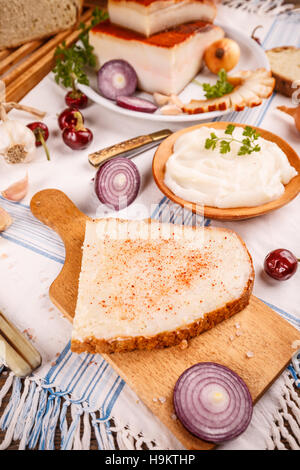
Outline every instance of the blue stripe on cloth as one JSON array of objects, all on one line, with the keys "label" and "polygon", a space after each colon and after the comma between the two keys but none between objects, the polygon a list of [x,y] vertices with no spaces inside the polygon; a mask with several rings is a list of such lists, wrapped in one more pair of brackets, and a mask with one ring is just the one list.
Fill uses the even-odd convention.
[{"label": "blue stripe on cloth", "polygon": [[16,244],[23,247],[28,249],[36,253],[44,256],[48,258],[61,264],[64,264],[64,259],[54,256],[44,251],[37,248],[32,245],[30,245],[27,243],[23,242],[19,239],[6,235],[8,234],[1,233],[0,236],[1,237],[15,243]]},{"label": "blue stripe on cloth", "polygon": [[15,222],[4,232],[0,234],[1,237],[15,243],[47,258],[62,264],[64,263],[65,253],[64,245],[58,235],[50,229],[34,218],[30,210],[29,206],[19,203],[13,203],[1,197],[1,207],[2,207],[9,212]]},{"label": "blue stripe on cloth", "polygon": [[291,314],[286,312],[278,307],[262,299],[259,300],[261,300],[268,306],[273,310],[280,314],[283,317],[299,329],[300,329],[300,319]]},{"label": "blue stripe on cloth", "polygon": [[1,204],[4,202],[12,206],[18,206],[23,207],[29,209],[30,209],[30,206],[22,203],[20,202],[16,202],[10,201],[2,196],[0,194],[0,200],[2,201]]},{"label": "blue stripe on cloth", "polygon": [[[48,384],[54,381],[56,377],[56,376],[64,366],[67,360],[67,358],[70,352],[70,342],[67,344],[62,352],[55,362],[55,363],[50,369],[45,377],[45,382]],[[55,373],[57,374],[53,377],[51,376],[55,374]]]}]

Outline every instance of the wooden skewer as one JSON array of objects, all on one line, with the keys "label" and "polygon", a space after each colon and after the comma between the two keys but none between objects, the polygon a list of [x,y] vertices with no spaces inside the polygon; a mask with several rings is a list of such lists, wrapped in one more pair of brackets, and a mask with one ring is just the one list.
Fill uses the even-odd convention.
[{"label": "wooden skewer", "polygon": [[[31,67],[23,72],[24,73],[6,87],[6,101],[18,101],[22,99],[45,75],[51,71],[54,65],[54,54],[57,43],[51,50],[40,58],[40,60]],[[69,46],[77,39],[81,32],[82,31],[76,30],[77,31],[70,30],[65,38],[66,45]],[[81,22],[87,22],[92,13],[92,9],[89,9],[81,18]]]},{"label": "wooden skewer", "polygon": [[7,49],[4,49],[0,51],[0,61],[6,57],[11,53],[11,50]]},{"label": "wooden skewer", "polygon": [[37,62],[46,54],[60,43],[68,36],[69,32],[64,32],[54,37],[54,38],[47,42],[40,48],[36,51],[24,62],[19,65],[10,72],[4,76],[2,80],[7,87],[11,83],[24,72],[30,68],[33,64]]},{"label": "wooden skewer", "polygon": [[0,63],[0,74],[4,73],[5,71],[9,69],[10,66],[16,63],[20,60],[25,57],[33,51],[37,49],[42,43],[42,41],[33,41],[26,44],[25,44],[17,49],[3,60]]}]

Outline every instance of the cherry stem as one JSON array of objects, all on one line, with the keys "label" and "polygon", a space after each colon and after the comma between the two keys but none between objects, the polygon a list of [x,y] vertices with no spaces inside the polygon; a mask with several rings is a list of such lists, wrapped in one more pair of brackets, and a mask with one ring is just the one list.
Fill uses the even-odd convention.
[{"label": "cherry stem", "polygon": [[50,161],[50,156],[49,151],[44,138],[43,134],[41,130],[39,130],[38,133],[39,139],[42,144],[43,147],[46,154],[47,160]]},{"label": "cherry stem", "polygon": [[80,91],[76,88],[76,84],[75,80],[74,75],[71,75],[72,87],[72,88],[74,94],[78,94],[79,92]]},{"label": "cherry stem", "polygon": [[77,121],[75,128],[76,132],[77,131],[84,129],[83,123],[83,119],[81,113],[77,111],[75,112],[74,113],[74,117],[76,117]]},{"label": "cherry stem", "polygon": [[255,27],[252,33],[251,37],[254,38],[254,36],[257,30],[261,28],[263,28],[263,26],[261,25],[259,25]]}]

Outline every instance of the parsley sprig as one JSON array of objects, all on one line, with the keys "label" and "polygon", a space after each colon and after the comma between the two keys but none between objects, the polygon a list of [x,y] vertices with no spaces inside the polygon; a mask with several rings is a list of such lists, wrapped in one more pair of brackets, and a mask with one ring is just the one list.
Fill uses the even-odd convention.
[{"label": "parsley sprig", "polygon": [[215,85],[211,85],[207,83],[201,83],[197,80],[195,79],[194,81],[197,85],[202,86],[205,93],[205,97],[208,99],[221,97],[233,91],[234,87],[228,80],[226,71],[223,69],[221,69],[218,74],[219,79],[218,80]]},{"label": "parsley sprig", "polygon": [[67,47],[65,41],[61,45],[56,48],[55,55],[56,64],[53,70],[55,76],[55,80],[58,84],[61,83],[67,88],[71,87],[75,93],[79,91],[76,88],[76,82],[83,84],[88,85],[89,81],[84,69],[85,66],[94,67],[96,66],[96,58],[93,52],[93,48],[89,43],[89,32],[91,28],[108,18],[107,13],[97,7],[96,7],[92,14],[92,19],[90,25],[87,27],[84,23],[80,23],[79,27],[81,30],[77,43]]},{"label": "parsley sprig", "polygon": [[226,127],[225,134],[232,137],[218,138],[215,133],[211,133],[210,138],[206,139],[205,148],[215,150],[219,142],[220,146],[220,153],[223,154],[229,153],[231,150],[231,142],[237,142],[242,144],[237,155],[241,156],[255,152],[260,152],[261,148],[257,142],[256,142],[260,135],[257,131],[249,126],[245,127],[243,132],[244,140],[239,140],[234,138],[233,133],[236,127],[231,124]]}]

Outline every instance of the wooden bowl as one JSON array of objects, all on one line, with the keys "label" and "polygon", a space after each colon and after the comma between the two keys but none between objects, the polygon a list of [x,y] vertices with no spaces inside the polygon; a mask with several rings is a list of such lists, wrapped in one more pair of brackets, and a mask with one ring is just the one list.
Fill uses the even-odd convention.
[{"label": "wooden bowl", "polygon": [[252,207],[224,208],[220,208],[201,205],[187,201],[175,195],[164,183],[165,167],[167,161],[173,152],[173,146],[177,138],[183,134],[205,126],[215,129],[225,129],[230,124],[240,127],[245,127],[245,125],[227,122],[214,122],[210,123],[204,123],[183,129],[173,134],[161,143],[156,152],[153,161],[152,170],[155,181],[160,190],[172,201],[196,213],[211,219],[228,220],[235,220],[246,219],[263,215],[279,208],[285,205],[295,198],[300,193],[300,160],[297,154],[288,143],[276,135],[268,131],[252,126],[265,139],[275,143],[279,146],[286,155],[291,165],[296,169],[298,173],[285,187],[285,192],[277,199],[271,202],[261,205]]}]

